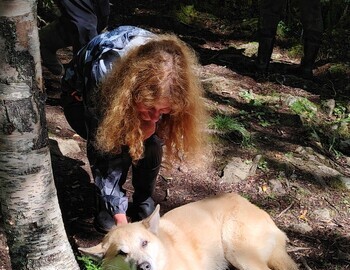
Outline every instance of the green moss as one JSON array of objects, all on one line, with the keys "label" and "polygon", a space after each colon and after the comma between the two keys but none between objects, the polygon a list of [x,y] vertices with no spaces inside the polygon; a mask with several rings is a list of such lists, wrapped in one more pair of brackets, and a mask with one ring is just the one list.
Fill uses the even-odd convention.
[{"label": "green moss", "polygon": [[344,183],[340,178],[341,177],[335,177],[331,178],[327,184],[332,188],[338,190],[346,190],[346,187]]},{"label": "green moss", "polygon": [[350,68],[346,64],[340,63],[339,64],[335,64],[333,65],[329,68],[329,72],[333,75],[337,75],[337,76],[341,75],[345,75],[348,72],[350,72]]},{"label": "green moss", "polygon": [[296,45],[290,48],[287,52],[288,56],[292,58],[301,58],[303,54],[303,46],[301,44],[297,44],[299,45]]},{"label": "green moss", "polygon": [[306,98],[297,98],[290,106],[290,107],[294,113],[295,113],[302,117],[308,119],[313,119],[317,111],[317,106]]}]

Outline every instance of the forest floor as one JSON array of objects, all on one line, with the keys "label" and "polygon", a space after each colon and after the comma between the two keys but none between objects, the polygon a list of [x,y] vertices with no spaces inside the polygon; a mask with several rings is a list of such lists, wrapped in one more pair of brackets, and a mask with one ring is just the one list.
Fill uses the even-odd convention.
[{"label": "forest floor", "polygon": [[[176,164],[171,171],[161,170],[154,196],[155,201],[160,204],[162,213],[186,203],[224,192],[237,192],[269,213],[280,228],[286,232],[289,238],[288,251],[302,269],[310,270],[333,269],[343,270],[350,269],[350,150],[347,144],[349,137],[350,90],[349,85],[350,71],[348,67],[340,74],[332,71],[332,67],[339,64],[323,59],[317,62],[314,80],[303,80],[287,72],[298,63],[300,59],[288,57],[285,49],[276,45],[270,70],[270,77],[265,80],[256,80],[253,63],[257,44],[240,23],[227,25],[222,21],[205,16],[205,20],[198,20],[190,24],[179,23],[170,16],[163,16],[156,10],[140,6],[127,16],[121,16],[112,9],[110,28],[123,24],[136,25],[157,33],[172,32],[178,35],[197,51],[201,64],[200,74],[205,91],[205,101],[212,118],[208,126],[210,150],[204,155],[205,167],[197,168],[188,164]],[[104,237],[95,231],[92,224],[94,211],[93,186],[85,151],[85,141],[75,134],[66,122],[59,104],[60,86],[59,78],[44,70],[43,74],[48,97],[46,107],[54,178],[68,236],[78,257],[77,246],[93,246]],[[0,229],[0,269],[9,270],[8,252],[4,235]],[[71,56],[71,49],[64,49],[58,53],[63,62],[68,62]],[[131,195],[132,187],[128,181],[125,188]],[[338,121],[341,113],[344,121]]]}]

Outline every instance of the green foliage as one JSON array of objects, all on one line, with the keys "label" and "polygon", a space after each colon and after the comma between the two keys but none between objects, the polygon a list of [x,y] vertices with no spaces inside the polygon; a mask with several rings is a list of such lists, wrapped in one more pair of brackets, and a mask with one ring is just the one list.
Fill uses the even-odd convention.
[{"label": "green foliage", "polygon": [[335,145],[337,140],[334,139],[336,138],[341,139],[345,139],[346,140],[350,138],[350,113],[346,107],[346,103],[337,102],[333,111],[333,116],[332,120],[328,121],[323,124],[325,128],[323,129],[328,129],[332,131],[332,132],[328,134],[332,134],[332,136],[331,145]]},{"label": "green foliage", "polygon": [[216,115],[209,124],[210,127],[221,131],[231,131],[236,129],[237,128],[235,127],[240,125],[233,119],[227,116],[221,115]]},{"label": "green foliage", "polygon": [[252,117],[259,120],[259,125],[263,127],[267,127],[272,125],[275,124],[279,124],[279,122],[278,118],[274,118],[270,116],[264,111],[256,111],[250,116]]},{"label": "green foliage", "polygon": [[333,114],[336,118],[337,119],[329,124],[338,127],[334,130],[337,132],[337,137],[347,140],[348,139],[350,139],[350,112],[348,112],[346,107],[342,104],[341,103],[337,103],[334,109]]},{"label": "green foliage", "polygon": [[264,159],[261,159],[258,164],[257,168],[263,171],[264,172],[268,172],[269,170],[268,166],[268,162]]},{"label": "green foliage", "polygon": [[253,93],[249,91],[243,90],[245,91],[240,91],[239,96],[241,97],[248,102],[250,102],[248,103],[255,106],[259,106],[263,103],[260,100],[256,99]]},{"label": "green foliage", "polygon": [[346,107],[341,104],[337,103],[333,111],[333,113],[336,117],[341,119],[342,118],[346,115],[346,111],[347,111]]},{"label": "green foliage", "polygon": [[332,116],[327,118],[319,117],[315,117],[317,111],[317,107],[312,102],[308,101],[304,98],[298,99],[291,104],[290,106],[293,111],[299,115],[305,125],[309,130],[309,139],[314,141],[318,144],[322,146],[327,152],[332,154],[335,158],[339,158],[343,155],[340,149],[341,142],[350,139],[350,113],[346,106],[346,102],[343,103],[339,102],[335,105]]},{"label": "green foliage", "polygon": [[346,66],[348,65],[342,63],[338,63],[338,64],[331,65],[330,69],[329,67],[329,72],[333,75],[337,76],[346,75],[346,74],[349,70],[349,66]]},{"label": "green foliage", "polygon": [[103,262],[102,264],[102,268],[105,270],[136,270],[136,264],[132,262],[129,262],[125,261],[125,256],[121,255],[117,255],[111,260],[107,262]]},{"label": "green foliage", "polygon": [[239,94],[239,96],[243,98],[244,99],[249,102],[253,100],[254,100],[254,96],[251,92],[244,90],[245,91],[241,91]]},{"label": "green foliage", "polygon": [[289,49],[287,53],[289,57],[294,58],[298,58],[302,57],[303,53],[303,46],[300,44],[296,44],[298,45],[293,46]]},{"label": "green foliage", "polygon": [[316,105],[307,99],[305,98],[299,98],[290,104],[290,106],[291,110],[295,113],[299,115],[302,119],[308,120],[312,120],[316,114],[317,110],[317,109]]},{"label": "green foliage", "polygon": [[285,155],[286,157],[291,159],[292,157],[293,159],[293,152],[289,152],[285,153]]},{"label": "green foliage", "polygon": [[177,11],[176,12],[176,16],[179,21],[183,23],[188,24],[192,23],[194,19],[197,15],[197,11],[195,10],[194,5],[180,5],[180,9]]},{"label": "green foliage", "polygon": [[84,257],[78,257],[77,259],[82,262],[86,270],[100,270],[102,269],[100,264],[94,261],[88,257],[86,256],[82,256]]},{"label": "green foliage", "polygon": [[47,8],[52,8],[54,5],[54,1],[52,0],[43,0],[42,3],[43,1],[43,6]]},{"label": "green foliage", "polygon": [[[340,143],[350,138],[350,107],[345,100],[342,104],[339,100],[335,106],[332,117],[324,118],[321,111],[318,111],[318,105],[303,97],[296,97],[292,96],[287,98],[286,103],[289,107],[291,111],[299,116],[304,126],[309,132],[309,139],[314,141],[323,146],[328,152],[333,154],[337,158],[341,156],[340,147]],[[262,97],[249,91],[241,91],[240,96],[248,103],[253,105],[257,108],[250,112],[241,111],[241,116],[245,119],[250,119],[254,118],[262,127],[267,127],[275,124],[279,125],[279,118],[272,115],[275,114],[271,111],[264,110],[265,105],[273,103],[273,98],[270,99],[265,96],[265,100],[269,100],[269,102],[265,102]],[[343,65],[336,65],[333,72],[348,72],[348,68]]]},{"label": "green foliage", "polygon": [[213,118],[212,118],[209,124],[209,127],[223,132],[226,133],[230,133],[235,132],[240,134],[242,138],[242,146],[246,146],[250,145],[251,141],[251,136],[250,134],[243,125],[236,120],[231,117],[223,115],[217,115]]},{"label": "green foliage", "polygon": [[281,21],[280,21],[277,27],[276,36],[277,38],[284,39],[290,36],[291,29],[289,27],[285,22]]},{"label": "green foliage", "polygon": [[332,180],[327,183],[331,188],[333,188],[339,190],[347,190],[346,186],[342,180],[341,181],[340,177],[335,177],[331,179]]},{"label": "green foliage", "polygon": [[76,258],[83,263],[85,269],[88,270],[103,270],[101,269],[108,270],[136,270],[136,266],[135,263],[130,263],[125,261],[125,256],[121,255],[117,255],[111,260],[107,262],[102,262],[102,264],[95,261],[86,256]]}]

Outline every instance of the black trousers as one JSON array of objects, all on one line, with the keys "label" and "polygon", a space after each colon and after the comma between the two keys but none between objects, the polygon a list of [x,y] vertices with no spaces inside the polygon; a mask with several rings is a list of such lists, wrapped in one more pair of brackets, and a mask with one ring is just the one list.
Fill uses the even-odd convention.
[{"label": "black trousers", "polygon": [[[303,39],[314,43],[320,43],[323,31],[323,24],[321,10],[321,5],[320,0],[299,0],[298,2],[301,15],[301,20],[303,27]],[[286,0],[261,0],[260,12],[259,31],[260,37],[265,38],[274,38],[276,33],[277,26],[281,18],[282,11],[286,4]]]},{"label": "black trousers", "polygon": [[62,15],[59,19],[59,21],[65,33],[69,38],[73,47],[73,53],[76,54],[80,48],[89,42],[94,37],[100,33],[107,25],[110,12],[109,0],[61,0],[57,2]]}]

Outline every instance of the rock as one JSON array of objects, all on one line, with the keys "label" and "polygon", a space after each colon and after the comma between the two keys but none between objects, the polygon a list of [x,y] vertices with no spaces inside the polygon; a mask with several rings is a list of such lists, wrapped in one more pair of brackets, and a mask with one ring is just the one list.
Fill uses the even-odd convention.
[{"label": "rock", "polygon": [[341,176],[340,179],[340,180],[344,185],[345,188],[349,190],[350,190],[350,177]]},{"label": "rock", "polygon": [[262,155],[257,155],[254,159],[251,165],[251,167],[249,171],[249,176],[251,176],[255,175],[256,171],[257,168],[260,161],[262,157]]},{"label": "rock", "polygon": [[288,157],[288,161],[296,168],[301,171],[309,173],[316,182],[323,187],[330,186],[334,183],[339,182],[339,178],[343,176],[341,172],[331,167],[332,163],[328,163],[324,156],[315,152],[312,148],[306,147],[307,148],[302,147],[298,147],[296,151],[301,157],[294,156]]},{"label": "rock", "polygon": [[255,174],[257,166],[260,160],[261,156],[259,155],[252,161],[244,161],[240,158],[236,157],[231,160],[225,167],[223,171],[223,175],[221,178],[222,181],[228,183],[238,183],[244,180],[248,177],[254,174]]},{"label": "rock", "polygon": [[329,209],[325,208],[321,209],[316,209],[313,213],[315,214],[316,218],[318,221],[329,222],[332,220],[331,213]]},{"label": "rock", "polygon": [[347,156],[344,157],[346,164],[350,166],[350,157],[345,157]]},{"label": "rock", "polygon": [[63,139],[56,137],[53,139],[56,140],[58,144],[59,149],[62,155],[72,154],[81,152],[81,149],[77,141],[76,141],[72,139]]},{"label": "rock", "polygon": [[301,234],[307,233],[312,231],[312,227],[306,223],[296,223],[291,225],[292,229],[299,233],[303,233]]},{"label": "rock", "polygon": [[323,104],[323,109],[328,116],[330,117],[333,113],[335,106],[335,100],[333,99],[330,99],[326,100]]},{"label": "rock", "polygon": [[286,191],[283,186],[280,180],[276,179],[272,179],[268,181],[270,182],[269,183],[271,187],[272,192],[276,193],[280,195],[282,195],[286,193]]}]

